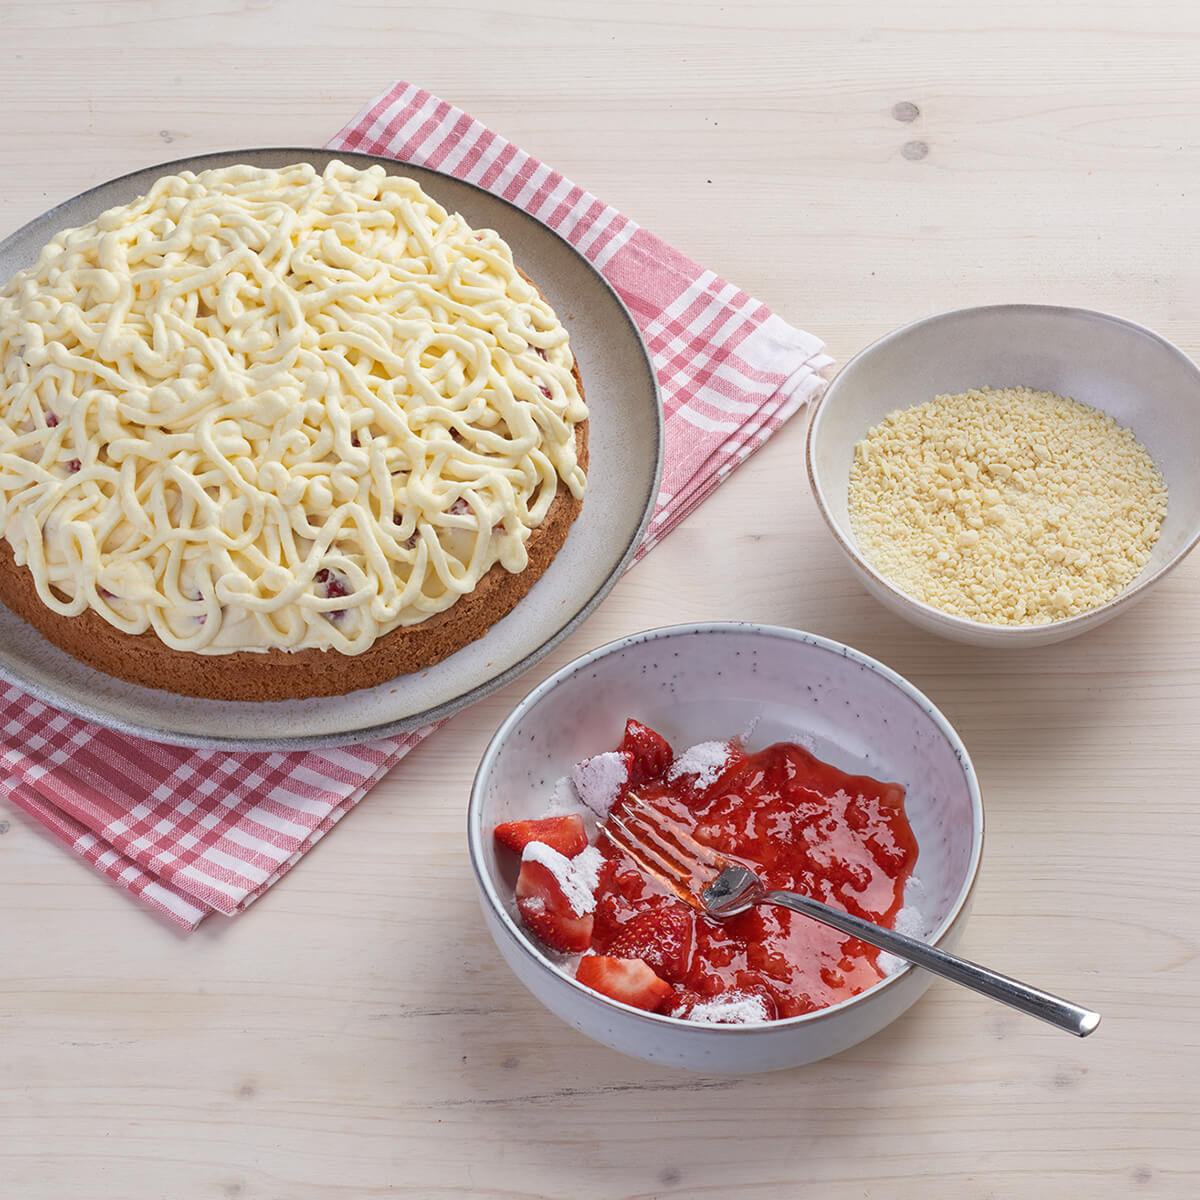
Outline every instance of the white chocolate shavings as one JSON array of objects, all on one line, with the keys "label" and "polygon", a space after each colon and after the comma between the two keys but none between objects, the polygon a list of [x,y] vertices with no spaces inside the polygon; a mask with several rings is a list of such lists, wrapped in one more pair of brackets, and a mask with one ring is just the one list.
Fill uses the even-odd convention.
[{"label": "white chocolate shavings", "polygon": [[590,811],[602,818],[608,814],[629,779],[628,761],[618,752],[612,751],[596,755],[577,763],[572,769],[572,779],[580,798]]},{"label": "white chocolate shavings", "polygon": [[761,997],[753,994],[731,991],[704,1003],[695,1005],[688,1014],[679,1009],[670,1015],[677,1017],[685,1016],[688,1021],[704,1024],[748,1024],[765,1022],[769,1019],[765,1003]]},{"label": "white chocolate shavings", "polygon": [[730,755],[730,747],[726,742],[708,741],[691,747],[675,758],[668,772],[668,779],[673,781],[687,775],[694,775],[693,786],[699,791],[705,790],[713,784],[729,761]]},{"label": "white chocolate shavings", "polygon": [[533,841],[525,846],[522,856],[522,862],[531,861],[537,862],[546,867],[554,877],[573,911],[580,917],[595,910],[595,890],[602,858],[599,850],[590,846],[573,859],[569,859],[560,852],[541,842]]},{"label": "white chocolate shavings", "polygon": [[848,502],[851,525],[865,559],[904,592],[943,611],[977,621],[1011,625],[1048,623],[1095,609],[1120,593],[1146,565],[1167,510],[1167,488],[1149,453],[1130,432],[1101,411],[1051,393],[1016,387],[1004,389],[982,388],[929,401],[888,416],[857,445],[850,475]]}]

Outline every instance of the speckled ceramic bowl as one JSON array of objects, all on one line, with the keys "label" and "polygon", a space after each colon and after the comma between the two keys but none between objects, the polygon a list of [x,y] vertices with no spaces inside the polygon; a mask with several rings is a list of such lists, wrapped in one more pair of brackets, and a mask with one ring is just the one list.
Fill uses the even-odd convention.
[{"label": "speckled ceramic bowl", "polygon": [[[1117,317],[1081,309],[1030,305],[1002,305],[957,310],[918,321],[882,337],[849,362],[829,387],[810,420],[807,447],[808,472],[814,498],[835,539],[866,588],[891,610],[926,630],[963,642],[1002,647],[1032,647],[1066,639],[1104,623],[1146,595],[1200,540],[1200,475],[1194,467],[1200,455],[1200,369],[1179,349],[1148,329]],[[1025,386],[1066,396],[1103,411],[1131,430],[1153,457],[1169,488],[1168,512],[1147,566],[1124,590],[1106,604],[1072,617],[1042,625],[1003,625],[979,622],[949,614],[904,593],[863,558],[850,523],[847,498],[854,447],[886,415],[945,394],[956,394],[980,386],[1005,387]]]},{"label": "speckled ceramic bowl", "polygon": [[619,1051],[659,1064],[715,1073],[753,1073],[796,1066],[834,1054],[878,1032],[907,1009],[925,990],[932,977],[908,965],[859,996],[812,1014],[759,1025],[702,1025],[645,1012],[617,1003],[577,983],[524,931],[512,899],[517,865],[510,853],[498,853],[491,833],[497,823],[544,813],[555,787],[576,761],[618,745],[626,718],[632,715],[662,732],[678,750],[706,740],[726,740],[747,730],[750,751],[781,740],[795,740],[840,769],[900,782],[907,788],[907,813],[919,845],[920,909],[933,943],[952,950],[965,921],[982,849],[983,817],[979,791],[969,757],[954,730],[927,698],[890,669],[846,646],[795,630],[738,623],[675,626],[634,635],[597,649],[566,666],[527,696],[499,728],[481,760],[469,804],[469,846],[486,923],[503,957],[521,980],[550,1010],[583,1033]]}]

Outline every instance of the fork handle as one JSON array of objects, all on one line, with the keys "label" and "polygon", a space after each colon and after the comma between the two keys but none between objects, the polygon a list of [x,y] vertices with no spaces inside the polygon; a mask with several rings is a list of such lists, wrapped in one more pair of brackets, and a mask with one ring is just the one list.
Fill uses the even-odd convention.
[{"label": "fork handle", "polygon": [[1101,1022],[1100,1014],[922,942],[841,911],[797,893],[779,890],[766,892],[758,902],[774,903],[804,914],[933,973],[974,990],[1082,1038],[1093,1032]]}]

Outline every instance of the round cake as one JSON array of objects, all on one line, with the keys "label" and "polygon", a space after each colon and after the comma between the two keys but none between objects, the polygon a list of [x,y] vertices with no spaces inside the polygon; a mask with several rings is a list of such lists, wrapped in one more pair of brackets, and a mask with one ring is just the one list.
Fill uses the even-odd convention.
[{"label": "round cake", "polygon": [[111,676],[188,695],[261,701],[346,693],[434,664],[472,641],[513,608],[551,563],[581,507],[586,487],[587,415],[581,378],[562,323],[500,237],[444,210],[412,180],[332,161],[322,174],[303,163],[276,170],[239,166],[163,177],[142,198],[59,235],[0,291],[0,599],[62,649]]}]

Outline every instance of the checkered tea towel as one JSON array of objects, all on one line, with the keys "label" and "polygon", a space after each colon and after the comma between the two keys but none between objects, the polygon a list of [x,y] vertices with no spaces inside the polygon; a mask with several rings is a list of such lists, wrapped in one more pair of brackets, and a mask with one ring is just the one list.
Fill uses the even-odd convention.
[{"label": "checkered tea towel", "polygon": [[[195,750],[139,740],[57,712],[11,685],[0,685],[0,802],[24,811],[101,872],[179,926],[190,929],[212,912],[236,915],[278,880],[434,727],[345,749],[280,753],[237,753]],[[653,520],[639,554],[643,554],[824,386],[818,372],[830,363],[819,340],[790,326],[760,303],[679,252],[459,109],[412,84],[397,83],[371,103],[331,140],[330,149],[372,153],[435,168],[479,185],[525,209],[570,241],[604,275],[628,306],[649,347],[662,391],[666,425],[664,474]]]}]

